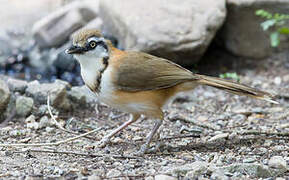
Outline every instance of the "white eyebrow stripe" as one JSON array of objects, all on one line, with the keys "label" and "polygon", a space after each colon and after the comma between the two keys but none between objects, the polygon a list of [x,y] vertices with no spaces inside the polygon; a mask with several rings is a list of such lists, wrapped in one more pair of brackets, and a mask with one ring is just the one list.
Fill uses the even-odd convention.
[{"label": "white eyebrow stripe", "polygon": [[102,37],[98,38],[96,37],[92,37],[87,40],[89,42],[94,41],[99,42],[100,41],[104,41],[104,38]]}]

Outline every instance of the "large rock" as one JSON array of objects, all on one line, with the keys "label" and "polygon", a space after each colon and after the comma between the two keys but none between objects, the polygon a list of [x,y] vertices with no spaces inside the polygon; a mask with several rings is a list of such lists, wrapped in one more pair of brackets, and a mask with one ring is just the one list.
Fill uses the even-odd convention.
[{"label": "large rock", "polygon": [[126,0],[125,2],[117,0],[100,0],[100,17],[104,20],[103,31],[106,33],[117,38],[122,48],[126,49],[144,51],[149,53],[167,58],[183,65],[190,65],[198,60],[203,54],[210,43],[216,32],[223,23],[226,13],[225,0],[188,0],[184,1],[174,0],[169,1],[165,0],[156,0],[152,1],[142,0]]},{"label": "large rock", "polygon": [[12,0],[1,0],[1,10],[0,23],[1,21],[0,28],[0,34],[8,30],[14,29],[18,31],[22,29],[22,28],[26,29],[30,29],[34,22],[52,12],[61,6],[63,2],[63,0],[32,0],[26,1],[16,0],[10,1]]},{"label": "large rock", "polygon": [[8,86],[5,82],[6,81],[4,81],[0,79],[0,122],[1,120],[1,116],[6,109],[10,98],[10,92]]},{"label": "large rock", "polygon": [[[255,11],[259,9],[265,9],[272,13],[284,13],[288,14],[289,10],[289,0],[236,0],[227,0],[227,10],[228,8],[227,18],[223,27],[220,33],[220,36],[225,47],[231,52],[236,55],[241,56],[255,58],[263,58],[272,54],[274,50],[271,46],[269,36],[270,31],[266,32],[263,31],[260,25],[265,19],[255,15]],[[287,46],[282,48],[289,48],[288,41],[280,44]]]},{"label": "large rock", "polygon": [[72,3],[65,6],[46,17],[35,23],[32,30],[36,41],[39,47],[42,48],[52,47],[59,46],[65,42],[69,37],[71,33],[80,28],[96,17],[96,11],[98,11],[98,0],[91,0],[89,1],[81,1]]}]

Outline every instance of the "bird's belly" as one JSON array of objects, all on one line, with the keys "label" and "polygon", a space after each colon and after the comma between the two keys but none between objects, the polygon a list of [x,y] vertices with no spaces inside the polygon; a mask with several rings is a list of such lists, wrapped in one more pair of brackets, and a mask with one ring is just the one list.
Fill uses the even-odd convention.
[{"label": "bird's belly", "polygon": [[98,97],[100,101],[114,108],[124,112],[133,113],[138,113],[143,114],[154,109],[154,106],[150,103],[148,99],[145,101],[137,101],[137,99],[136,97],[134,101],[134,96],[130,96],[129,100],[128,98],[127,100],[126,97],[119,96],[114,94],[110,94],[109,96],[103,96],[103,95],[101,92]]}]

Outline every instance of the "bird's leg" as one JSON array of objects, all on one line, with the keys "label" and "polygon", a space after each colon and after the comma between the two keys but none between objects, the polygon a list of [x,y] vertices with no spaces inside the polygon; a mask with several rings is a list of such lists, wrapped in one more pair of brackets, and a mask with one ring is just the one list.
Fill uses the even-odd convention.
[{"label": "bird's leg", "polygon": [[114,130],[110,133],[104,137],[102,139],[98,144],[98,147],[105,147],[106,145],[114,135],[122,130],[132,123],[136,121],[141,116],[138,114],[132,114],[132,117],[127,121],[120,126],[116,129]]},{"label": "bird's leg", "polygon": [[141,156],[145,154],[146,153],[153,138],[157,131],[161,125],[163,121],[162,119],[158,119],[155,124],[152,130],[147,137],[146,140],[145,145],[144,143],[141,147],[141,149],[135,154]]}]

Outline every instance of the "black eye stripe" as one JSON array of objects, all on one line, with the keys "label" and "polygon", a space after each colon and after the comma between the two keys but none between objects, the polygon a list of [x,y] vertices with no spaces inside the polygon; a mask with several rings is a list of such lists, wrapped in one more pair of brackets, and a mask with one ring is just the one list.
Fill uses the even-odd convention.
[{"label": "black eye stripe", "polygon": [[[91,41],[87,43],[85,49],[85,51],[88,51],[93,49],[97,47],[98,46],[102,46],[107,52],[108,50],[108,48],[105,42],[101,41]],[[91,45],[92,42],[96,43],[95,44],[95,45],[93,48]]]}]

